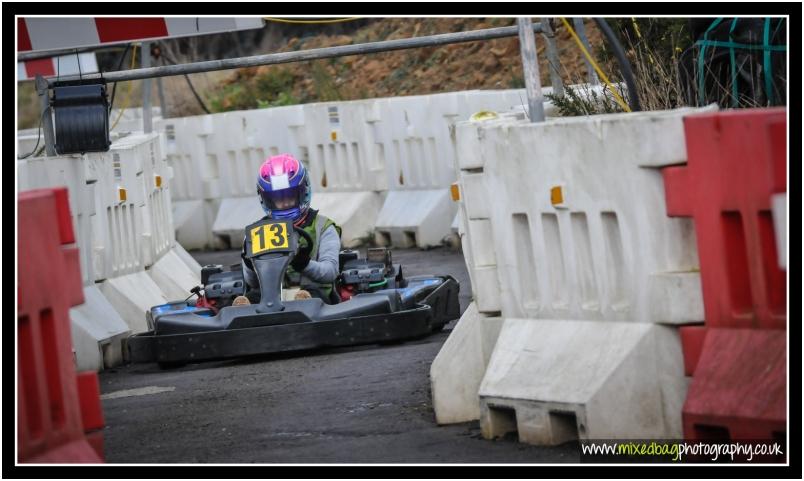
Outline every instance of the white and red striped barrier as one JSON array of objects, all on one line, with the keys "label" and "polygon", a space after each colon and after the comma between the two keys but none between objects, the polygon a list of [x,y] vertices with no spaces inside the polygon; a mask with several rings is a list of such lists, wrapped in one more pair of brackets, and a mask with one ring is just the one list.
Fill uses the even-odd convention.
[{"label": "white and red striped barrier", "polygon": [[17,18],[18,52],[25,52],[73,48],[130,42],[134,41],[199,35],[249,29],[260,28],[264,25],[263,19],[258,17],[248,18],[225,18],[191,17],[170,18],[160,17],[70,17],[63,18],[46,17]]},{"label": "white and red striped barrier", "polygon": [[18,62],[18,81],[27,80],[33,80],[37,74],[45,77],[68,76],[83,74],[98,73],[98,66],[94,52],[85,52],[87,53],[72,54],[29,60],[22,62]]}]

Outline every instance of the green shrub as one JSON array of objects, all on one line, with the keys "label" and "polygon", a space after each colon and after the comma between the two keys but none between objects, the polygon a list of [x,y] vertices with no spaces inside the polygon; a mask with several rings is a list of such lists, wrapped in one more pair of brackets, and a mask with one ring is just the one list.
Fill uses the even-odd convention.
[{"label": "green shrub", "polygon": [[298,104],[300,100],[293,96],[293,94],[288,92],[280,92],[275,99],[270,101],[261,99],[257,99],[257,104],[258,108],[266,108]]},{"label": "green shrub", "polygon": [[255,78],[255,86],[258,93],[264,93],[268,96],[276,96],[281,92],[286,91],[292,88],[294,84],[294,76],[288,69],[274,70],[272,68],[269,74],[259,76]]},{"label": "green shrub", "polygon": [[[579,91],[572,88],[565,88],[565,96],[560,96],[553,94],[545,94],[545,98],[549,99],[558,109],[561,116],[575,116],[622,112],[621,108],[614,100],[610,93],[602,94],[597,93],[594,89],[589,89],[585,91],[586,95],[582,95],[583,90]],[[624,92],[618,89],[618,93],[622,96]]]},{"label": "green shrub", "polygon": [[343,100],[340,90],[332,76],[324,64],[319,61],[312,62],[311,74],[314,84],[317,100],[322,102],[339,100]]}]

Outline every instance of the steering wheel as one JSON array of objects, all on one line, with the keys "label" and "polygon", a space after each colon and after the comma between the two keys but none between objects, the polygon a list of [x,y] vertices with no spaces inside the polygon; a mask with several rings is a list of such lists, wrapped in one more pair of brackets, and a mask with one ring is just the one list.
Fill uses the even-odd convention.
[{"label": "steering wheel", "polygon": [[303,249],[308,251],[308,252],[312,250],[313,245],[313,241],[311,235],[303,229],[296,226],[293,226],[294,230],[298,233],[300,237],[304,239],[306,246],[303,247],[299,246],[299,250]]}]

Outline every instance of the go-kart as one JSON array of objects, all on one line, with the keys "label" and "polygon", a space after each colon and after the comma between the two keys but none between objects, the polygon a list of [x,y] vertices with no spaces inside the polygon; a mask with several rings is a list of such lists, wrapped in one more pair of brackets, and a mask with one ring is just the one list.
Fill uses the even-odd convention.
[{"label": "go-kart", "polygon": [[146,314],[149,331],[128,337],[127,354],[129,362],[158,362],[161,367],[172,367],[194,362],[290,351],[401,341],[422,337],[439,330],[448,322],[459,317],[459,283],[450,276],[403,276],[401,266],[392,262],[391,252],[386,249],[369,249],[366,259],[360,259],[356,251],[344,250],[339,254],[340,272],[334,287],[336,294],[328,304],[321,299],[282,300],[282,286],[289,265],[300,245],[300,237],[309,249],[313,242],[308,234],[287,221],[266,219],[246,226],[245,257],[251,261],[259,282],[259,299],[253,304],[233,305],[232,300],[247,293],[247,288],[240,265],[233,266],[231,271],[223,271],[222,266],[205,266],[202,270],[202,285],[190,290],[199,298],[154,306]]}]

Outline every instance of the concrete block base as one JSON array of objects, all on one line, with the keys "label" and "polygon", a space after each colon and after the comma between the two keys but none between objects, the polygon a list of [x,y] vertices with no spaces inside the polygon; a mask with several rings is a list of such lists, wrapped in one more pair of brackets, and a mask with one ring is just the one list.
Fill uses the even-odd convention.
[{"label": "concrete block base", "polygon": [[172,212],[176,237],[176,241],[185,249],[191,250],[196,249],[217,249],[223,247],[222,241],[212,234],[212,225],[218,211],[218,201],[210,200],[172,200]]},{"label": "concrete block base", "polygon": [[431,365],[430,373],[434,412],[438,424],[460,423],[479,419],[480,413],[479,409],[478,390],[501,326],[503,319],[488,317],[478,313],[476,305],[473,301],[463,314]]},{"label": "concrete block base", "polygon": [[451,198],[449,189],[436,189],[432,190],[389,191],[377,219],[375,241],[381,245],[391,245],[404,248],[417,246],[423,248],[441,245],[444,238],[452,233],[451,226],[457,211],[457,205]]},{"label": "concrete block base", "polygon": [[359,192],[322,192],[313,194],[311,203],[311,207],[320,211],[320,213],[332,219],[342,228],[341,243],[343,248],[353,248],[365,244],[373,235],[376,221],[382,202],[380,194],[376,192],[366,191]]},{"label": "concrete block base", "polygon": [[688,379],[684,377],[683,358],[677,328],[647,323],[509,319],[504,320],[500,334],[479,390],[481,430],[485,437],[493,438],[515,430],[523,443],[554,445],[574,439],[630,439],[682,438],[681,410],[687,390]]},{"label": "concrete block base", "polygon": [[146,312],[154,305],[163,304],[176,299],[168,299],[149,275],[144,271],[106,280],[100,284],[100,291],[126,323],[133,334],[144,332],[148,330],[146,319]]},{"label": "concrete block base", "polygon": [[87,370],[98,371],[119,365],[123,362],[122,342],[130,333],[129,327],[118,314],[96,286],[92,285],[83,288],[85,303],[70,309],[69,314],[71,321],[71,331],[77,371],[83,371]]},{"label": "concrete block base", "polygon": [[176,244],[171,249],[181,260],[190,271],[200,280],[201,271],[201,267],[199,263],[180,245]]},{"label": "concrete block base", "polygon": [[174,250],[170,250],[157,261],[151,267],[147,272],[163,293],[167,297],[171,300],[180,300],[185,298],[191,294],[190,289],[200,284],[200,267],[198,274],[194,273]]},{"label": "concrete block base", "polygon": [[244,227],[262,218],[265,214],[256,195],[247,197],[227,198],[222,199],[214,222],[212,226],[212,233],[226,246],[232,249],[238,249],[242,248],[244,237]]}]

